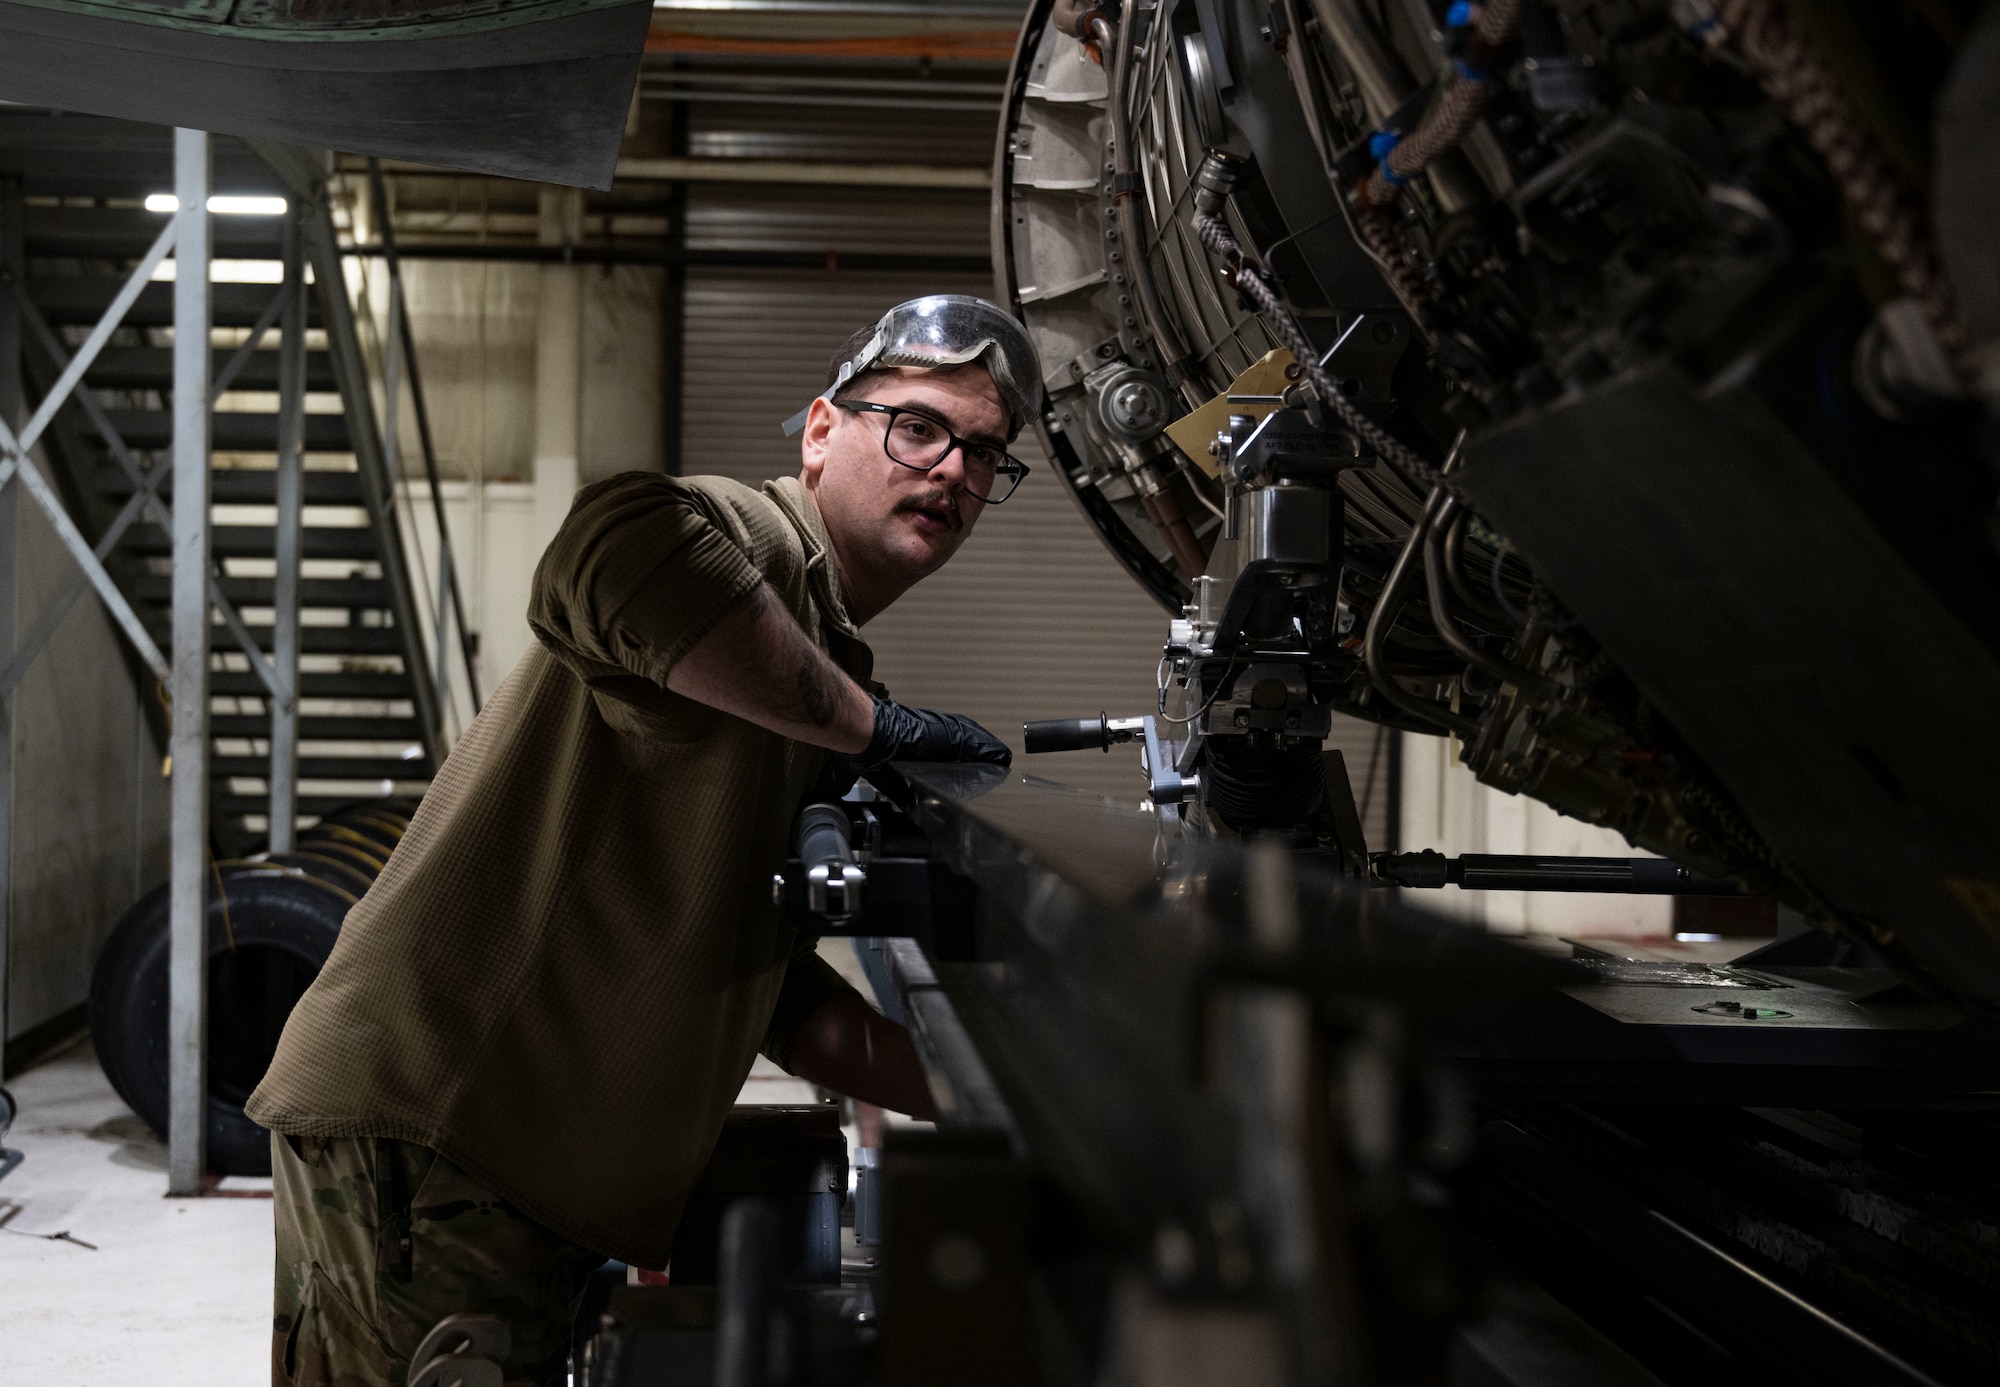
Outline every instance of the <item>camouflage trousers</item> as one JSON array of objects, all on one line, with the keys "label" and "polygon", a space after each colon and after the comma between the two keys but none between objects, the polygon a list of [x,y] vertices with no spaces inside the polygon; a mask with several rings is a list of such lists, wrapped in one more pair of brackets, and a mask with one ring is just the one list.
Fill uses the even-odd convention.
[{"label": "camouflage trousers", "polygon": [[273,1134],[276,1261],[272,1387],[405,1387],[413,1352],[439,1319],[464,1311],[497,1315],[510,1325],[513,1351],[503,1366],[507,1382],[559,1387],[564,1381],[573,1309],[589,1272],[606,1260],[532,1221],[427,1146],[380,1138],[290,1138]]}]

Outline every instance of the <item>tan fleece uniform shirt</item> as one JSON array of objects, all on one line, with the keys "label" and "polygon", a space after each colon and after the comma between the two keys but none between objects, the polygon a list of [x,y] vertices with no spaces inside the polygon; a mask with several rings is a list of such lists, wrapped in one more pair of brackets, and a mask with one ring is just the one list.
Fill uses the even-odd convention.
[{"label": "tan fleece uniform shirt", "polygon": [[585,489],[537,569],[529,621],[538,640],[454,748],[379,879],[350,913],[326,967],[291,1014],[269,1072],[245,1108],[259,1124],[295,1136],[388,1136],[431,1146],[549,1228],[582,1245],[646,1267],[664,1265],[682,1205],[760,1048],[783,1065],[792,1027],[827,1000],[852,990],[781,921],[770,895],[796,813],[812,791],[836,788],[837,757],[667,691],[668,670],[726,614],[765,582],[842,667],[865,682],[873,660],[848,615],[816,508],[793,478],[754,490],[725,479],[626,474]]}]

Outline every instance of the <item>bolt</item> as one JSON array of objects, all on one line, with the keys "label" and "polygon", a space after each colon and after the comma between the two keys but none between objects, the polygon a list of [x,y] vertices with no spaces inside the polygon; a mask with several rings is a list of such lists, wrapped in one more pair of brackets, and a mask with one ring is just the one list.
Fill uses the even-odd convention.
[{"label": "bolt", "polygon": [[1377,321],[1372,329],[1372,336],[1376,342],[1385,344],[1394,340],[1397,335],[1397,327],[1393,321],[1385,318]]},{"label": "bolt", "polygon": [[1243,727],[1247,727],[1250,720],[1250,713],[1248,709],[1238,709],[1234,716],[1234,722],[1236,726]]}]

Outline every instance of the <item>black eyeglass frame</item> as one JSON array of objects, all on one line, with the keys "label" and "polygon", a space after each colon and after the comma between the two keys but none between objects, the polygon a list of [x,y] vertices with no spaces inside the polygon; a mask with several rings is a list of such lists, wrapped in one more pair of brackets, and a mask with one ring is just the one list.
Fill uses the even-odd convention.
[{"label": "black eyeglass frame", "polygon": [[[967,446],[991,447],[992,445],[965,439],[955,433],[947,423],[928,411],[906,406],[893,406],[871,401],[833,400],[834,404],[851,412],[887,414],[888,421],[883,438],[883,450],[886,457],[900,467],[926,474],[942,464],[954,449],[959,451],[963,464]],[[929,466],[914,465],[895,457],[889,450],[889,440],[895,428],[897,415],[914,415],[936,426],[947,435],[948,445]],[[1013,482],[1004,493],[995,498],[979,496],[966,487],[964,493],[985,505],[1000,505],[1011,496],[1026,479],[1031,466],[1002,449],[1002,465],[996,469],[996,479],[1004,474],[1012,476]],[[1007,466],[1015,470],[1006,473]]]}]

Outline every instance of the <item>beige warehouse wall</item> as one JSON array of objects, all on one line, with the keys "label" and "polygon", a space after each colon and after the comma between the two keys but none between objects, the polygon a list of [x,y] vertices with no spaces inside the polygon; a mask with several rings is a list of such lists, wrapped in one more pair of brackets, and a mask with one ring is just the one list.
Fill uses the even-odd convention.
[{"label": "beige warehouse wall", "polygon": [[[533,482],[536,345],[546,267],[534,264],[414,259],[403,264],[407,303],[442,475],[447,480]],[[661,304],[665,272],[649,266],[568,266],[580,291],[581,477],[586,482],[627,470],[658,470],[661,465]],[[406,475],[421,479],[420,436],[407,394],[400,408],[398,433]],[[387,329],[388,278],[375,262],[367,262],[366,302],[376,331]]]},{"label": "beige warehouse wall", "polygon": [[[164,748],[155,741],[118,642],[122,639],[94,594],[84,596],[20,684],[12,699],[14,772],[11,821],[7,1038],[12,1039],[85,1001],[98,948],[120,917],[143,893],[166,879],[167,782],[162,773]],[[25,634],[52,598],[79,572],[39,509],[22,499],[15,545],[0,532],[0,556],[12,547],[16,629]]]}]

